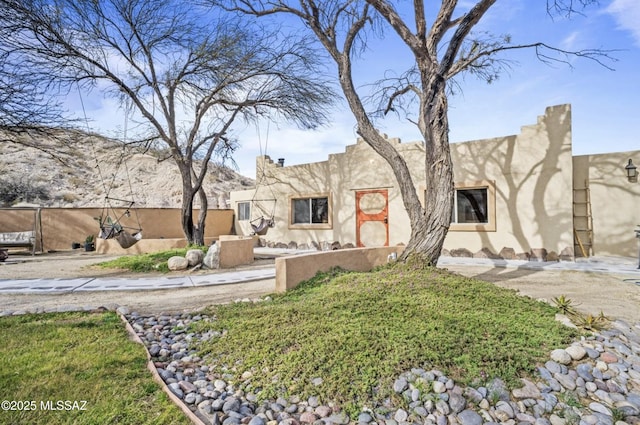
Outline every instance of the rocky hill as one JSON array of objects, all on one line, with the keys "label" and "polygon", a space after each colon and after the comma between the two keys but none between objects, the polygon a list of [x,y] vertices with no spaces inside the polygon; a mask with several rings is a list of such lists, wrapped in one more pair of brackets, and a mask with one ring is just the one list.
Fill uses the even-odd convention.
[{"label": "rocky hill", "polygon": [[[181,178],[177,167],[171,159],[161,160],[161,152],[151,150],[146,152],[129,148],[124,149],[122,143],[92,134],[75,131],[61,131],[54,137],[32,139],[27,141],[49,148],[56,147],[56,154],[52,155],[36,148],[8,142],[6,137],[0,137],[0,206],[16,206],[25,204],[56,207],[103,207],[106,193],[109,197],[135,201],[136,207],[181,207]],[[226,167],[211,165],[204,186],[209,199],[209,208],[226,208],[229,191],[248,189],[254,185],[254,181],[241,175]]]}]

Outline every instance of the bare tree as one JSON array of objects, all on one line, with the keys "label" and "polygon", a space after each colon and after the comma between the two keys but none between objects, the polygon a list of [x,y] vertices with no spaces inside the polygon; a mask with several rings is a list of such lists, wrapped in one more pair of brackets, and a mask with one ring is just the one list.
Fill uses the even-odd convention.
[{"label": "bare tree", "polygon": [[[173,0],[52,0],[0,0],[0,9],[10,11],[15,18],[5,41],[26,68],[46,78],[51,87],[93,89],[117,98],[138,116],[139,140],[159,142],[169,149],[169,156],[179,168],[182,180],[182,228],[189,243],[203,244],[207,202],[203,182],[211,161],[229,159],[237,145],[230,129],[240,119],[250,120],[269,115],[294,122],[306,129],[325,123],[327,108],[334,98],[331,88],[320,76],[316,54],[303,39],[285,36],[278,31],[245,22],[225,11],[193,1]],[[193,209],[196,196],[200,202],[200,212],[196,222]]]},{"label": "bare tree", "polygon": [[[263,16],[284,13],[296,16],[310,29],[337,65],[340,86],[357,123],[357,132],[371,147],[389,163],[397,180],[411,226],[411,236],[403,255],[404,259],[413,254],[426,264],[435,264],[439,258],[450,223],[453,204],[453,176],[448,134],[449,130],[447,96],[456,76],[469,72],[489,82],[510,64],[500,54],[513,49],[533,49],[542,61],[558,61],[568,63],[571,56],[581,56],[600,61],[607,58],[606,52],[595,50],[574,52],[564,51],[540,42],[518,45],[512,43],[510,37],[471,32],[497,0],[478,0],[471,4],[454,0],[443,0],[434,16],[428,14],[427,1],[417,0],[406,4],[401,14],[395,6],[403,3],[387,0],[230,0],[219,3],[230,9],[256,16]],[[380,80],[380,89],[375,96],[363,95],[354,82],[353,73],[353,59],[367,48],[367,38],[371,32],[389,29],[396,34],[413,55],[416,64],[397,78]],[[405,160],[376,129],[375,120],[392,111],[398,113],[412,112],[417,118],[409,120],[418,127],[425,143],[425,193],[418,193]],[[572,14],[594,0],[547,0],[547,11],[553,15],[559,13]],[[371,109],[367,100],[378,99]],[[420,201],[424,195],[424,206]]]},{"label": "bare tree", "polygon": [[583,9],[588,6],[593,4],[597,4],[599,0],[546,0],[546,4],[547,10],[550,16],[564,16],[569,17],[572,15],[577,13],[580,14]]},{"label": "bare tree", "polygon": [[66,140],[58,137],[60,132],[52,128],[70,125],[72,120],[63,113],[56,90],[49,90],[47,82],[43,80],[39,74],[23,66],[20,56],[9,43],[3,42],[11,38],[16,17],[10,10],[4,10],[0,15],[0,143],[13,143],[38,149],[51,155],[55,158],[64,161],[66,150]]}]

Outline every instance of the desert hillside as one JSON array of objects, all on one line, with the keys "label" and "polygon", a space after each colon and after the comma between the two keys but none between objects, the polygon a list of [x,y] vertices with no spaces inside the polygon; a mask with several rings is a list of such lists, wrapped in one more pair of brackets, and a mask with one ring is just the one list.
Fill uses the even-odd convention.
[{"label": "desert hillside", "polygon": [[[163,160],[161,152],[123,149],[123,145],[115,141],[98,136],[76,131],[63,131],[54,140],[41,137],[35,141],[42,146],[57,146],[55,157],[35,148],[8,142],[6,137],[0,139],[0,206],[34,205],[57,207],[103,207],[107,192],[110,198],[133,200],[137,207],[181,207],[181,178],[177,167],[171,159]],[[227,208],[226,202],[230,191],[246,189],[254,185],[254,181],[241,175],[228,168],[211,165],[204,186],[209,199],[209,208]]]}]

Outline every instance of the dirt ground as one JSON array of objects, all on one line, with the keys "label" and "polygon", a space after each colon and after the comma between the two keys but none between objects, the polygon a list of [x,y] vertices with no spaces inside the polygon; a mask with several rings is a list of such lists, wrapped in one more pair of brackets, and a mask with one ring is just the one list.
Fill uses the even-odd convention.
[{"label": "dirt ground", "polygon": [[[0,311],[12,310],[14,311],[38,308],[44,309],[71,306],[80,307],[89,306],[96,307],[116,304],[141,313],[180,312],[193,312],[214,304],[226,303],[241,298],[257,298],[274,292],[275,278],[245,283],[204,287],[135,291],[107,291],[37,294],[0,294]],[[119,270],[96,268],[95,263],[107,261],[117,257],[88,253],[54,253],[45,255],[27,256],[12,256],[4,263],[0,263],[0,279],[70,278],[79,277],[118,277],[152,278],[156,276],[169,277],[212,273],[211,270],[172,272],[168,274],[154,273],[141,274]],[[274,260],[259,260],[251,267],[264,267],[272,264]],[[249,267],[238,267],[237,270],[244,270]]]},{"label": "dirt ground", "polygon": [[[597,272],[534,270],[483,266],[449,265],[448,269],[457,273],[491,282],[503,287],[517,290],[520,294],[549,301],[556,296],[565,295],[579,305],[577,309],[584,313],[598,314],[601,310],[607,317],[624,319],[633,323],[640,322],[640,273],[627,275]],[[67,306],[98,306],[112,304],[123,305],[143,313],[195,311],[212,304],[228,302],[240,298],[256,298],[273,292],[275,284],[274,279],[246,283],[182,289],[142,291],[113,291],[34,295],[6,294],[0,295],[0,311]],[[0,279],[85,277],[90,276],[129,277],[142,277],[138,274],[96,268],[91,265],[113,258],[95,254],[60,253],[43,255],[10,257],[15,263],[0,263]],[[203,270],[194,272],[171,273],[170,276],[211,273]],[[261,260],[256,264],[262,268],[274,260]],[[153,278],[155,274],[146,274],[145,278]]]},{"label": "dirt ground", "polygon": [[494,283],[502,287],[516,290],[522,295],[529,296],[535,299],[543,299],[550,302],[553,297],[565,295],[577,304],[577,310],[585,314],[598,314],[602,311],[607,317],[626,320],[632,323],[640,323],[640,274],[636,273],[628,275],[609,273],[576,271],[565,270],[557,271],[543,270],[545,271],[509,268],[478,266],[446,266],[449,270],[460,274]]}]

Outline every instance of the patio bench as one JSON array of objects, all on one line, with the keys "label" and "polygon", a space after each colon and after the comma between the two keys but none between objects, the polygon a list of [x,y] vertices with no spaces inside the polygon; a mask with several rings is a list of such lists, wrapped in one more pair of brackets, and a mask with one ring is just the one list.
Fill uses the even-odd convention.
[{"label": "patio bench", "polygon": [[23,247],[27,248],[31,247],[31,254],[35,255],[36,242],[36,238],[35,231],[21,231],[17,232],[0,232],[0,250],[6,251],[6,248],[19,248]]}]

